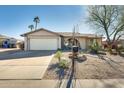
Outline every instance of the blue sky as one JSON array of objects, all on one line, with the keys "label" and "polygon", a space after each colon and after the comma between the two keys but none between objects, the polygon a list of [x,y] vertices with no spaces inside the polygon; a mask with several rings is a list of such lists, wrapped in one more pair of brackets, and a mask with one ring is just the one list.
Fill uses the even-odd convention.
[{"label": "blue sky", "polygon": [[[39,16],[40,18],[40,23],[38,24],[38,28],[42,28],[41,27],[54,31],[63,32],[69,31],[68,32],[72,31],[73,25],[74,25],[85,19],[86,15],[86,6],[75,6],[77,5],[71,6],[73,5],[63,6],[52,5],[46,6],[47,5],[43,6],[44,5],[39,6],[33,5],[35,6],[31,6],[27,5],[29,6],[0,6],[0,34],[1,34],[21,39],[20,34],[22,34],[26,32],[30,31],[30,29],[28,29],[28,25],[33,24],[34,24],[33,19],[35,16]],[[91,33],[91,31],[83,22],[80,26],[80,32],[83,33]]]}]

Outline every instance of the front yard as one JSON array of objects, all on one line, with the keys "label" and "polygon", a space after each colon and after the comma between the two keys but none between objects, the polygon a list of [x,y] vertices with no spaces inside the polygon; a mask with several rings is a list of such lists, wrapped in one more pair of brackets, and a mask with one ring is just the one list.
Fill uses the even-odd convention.
[{"label": "front yard", "polygon": [[[103,54],[96,55],[84,53],[85,54],[82,54],[86,56],[86,60],[84,61],[75,61],[76,71],[75,69],[76,74],[75,72],[75,78],[78,79],[120,79],[124,78],[124,57],[122,57],[118,55],[108,55],[110,54],[102,55]],[[61,69],[59,68],[58,67],[58,60],[54,57],[51,62],[50,65],[49,65],[47,70],[44,75],[43,79],[59,79],[59,78],[61,75],[64,76],[63,78],[68,78],[69,74],[70,76],[71,66],[71,61],[68,57],[70,52],[63,52],[63,58],[64,58],[69,61],[69,68],[64,71],[66,72],[62,75],[61,73]]]},{"label": "front yard", "polygon": [[77,62],[76,69],[77,67],[76,73],[76,77],[80,79],[115,79],[124,78],[124,58],[119,56],[107,55],[97,55],[85,54],[87,58],[87,60],[81,63]]},{"label": "front yard", "polygon": [[43,77],[43,79],[58,79],[62,76],[64,76],[64,78],[67,78],[68,73],[69,74],[71,67],[70,68],[71,65],[71,61],[68,57],[68,53],[69,55],[68,51],[67,53],[63,53],[63,57],[67,59],[69,62],[69,68],[67,69],[66,69],[65,73],[62,74],[62,69],[59,68],[59,64],[58,60],[54,57],[53,58],[51,61],[51,62],[48,67]]}]

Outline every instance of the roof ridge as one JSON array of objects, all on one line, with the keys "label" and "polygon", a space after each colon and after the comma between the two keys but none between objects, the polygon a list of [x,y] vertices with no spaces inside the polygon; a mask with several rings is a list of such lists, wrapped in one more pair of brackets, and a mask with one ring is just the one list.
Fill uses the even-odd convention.
[{"label": "roof ridge", "polygon": [[43,28],[40,28],[32,31],[30,31],[25,33],[20,36],[24,36],[28,34],[29,34],[42,30],[49,31],[47,32],[53,33],[59,35],[61,35],[53,31]]}]

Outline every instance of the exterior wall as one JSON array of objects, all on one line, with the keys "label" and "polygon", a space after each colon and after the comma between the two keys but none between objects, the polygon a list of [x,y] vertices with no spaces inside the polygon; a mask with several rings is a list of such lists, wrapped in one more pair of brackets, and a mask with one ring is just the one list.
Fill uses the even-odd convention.
[{"label": "exterior wall", "polygon": [[64,37],[61,37],[61,49],[64,49],[65,45],[64,47]]},{"label": "exterior wall", "polygon": [[65,42],[66,41],[70,38],[68,37],[65,37],[63,38]]},{"label": "exterior wall", "polygon": [[121,40],[120,42],[123,47],[124,47],[124,40]]},{"label": "exterior wall", "polygon": [[25,51],[28,50],[28,41],[27,37],[24,37],[24,49]]},{"label": "exterior wall", "polygon": [[31,35],[36,36],[48,36],[46,35],[51,36],[58,36],[53,33],[48,32],[44,30],[40,30],[42,31],[38,31],[30,34],[27,36],[33,36]]},{"label": "exterior wall", "polygon": [[[86,49],[86,38],[81,37],[76,39],[79,41],[81,49]],[[72,37],[64,37],[64,41],[66,41],[70,38]],[[64,43],[63,42],[63,44],[64,44]]]},{"label": "exterior wall", "polygon": [[34,39],[45,38],[43,39],[48,38],[49,39],[54,38],[58,38],[59,40],[59,36],[47,36],[49,35],[44,36],[40,36],[40,35],[35,36],[31,35],[33,36],[28,36],[26,37],[30,39]]},{"label": "exterior wall", "polygon": [[61,37],[58,37],[58,43],[59,47],[57,47],[61,49]]},{"label": "exterior wall", "polygon": [[86,49],[86,38],[79,38],[78,41],[79,39],[81,49]]},{"label": "exterior wall", "polygon": [[97,41],[100,47],[101,46],[102,48],[102,37],[101,39],[97,39]]},{"label": "exterior wall", "polygon": [[90,41],[93,40],[97,40],[97,41],[100,47],[101,45],[102,47],[102,38],[96,38],[98,39],[92,38],[87,38],[86,43],[86,45],[87,49],[88,49],[92,42]]},{"label": "exterior wall", "polygon": [[[81,49],[88,49],[91,44],[91,41],[89,40],[94,40],[96,38],[91,38],[81,37],[76,39],[79,41]],[[102,38],[98,38],[97,41],[100,46],[102,46]],[[64,37],[63,41],[66,41],[70,38],[72,37]],[[63,44],[64,44],[64,43],[63,42]]]}]

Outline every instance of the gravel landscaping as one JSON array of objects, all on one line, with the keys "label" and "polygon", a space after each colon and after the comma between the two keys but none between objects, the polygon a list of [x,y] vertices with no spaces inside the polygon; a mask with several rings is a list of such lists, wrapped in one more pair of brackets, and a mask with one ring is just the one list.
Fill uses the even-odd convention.
[{"label": "gravel landscaping", "polygon": [[[82,54],[86,56],[86,60],[84,61],[75,61],[76,63],[76,70],[75,77],[78,79],[120,79],[124,78],[124,57],[122,57],[118,55],[112,55],[106,54],[108,55],[101,55],[103,54],[95,55],[83,53],[85,54]],[[61,71],[60,70],[58,67],[58,62],[56,58],[53,58],[43,78],[44,79],[58,79]],[[64,52],[63,55],[63,57],[67,59],[68,61],[69,59],[70,64],[70,68],[66,70],[65,77],[68,78],[67,75],[69,75],[70,70],[71,66],[71,60],[68,58],[69,52]]]},{"label": "gravel landscaping", "polygon": [[117,55],[118,56],[110,55],[97,55],[85,54],[85,55],[87,58],[87,60],[81,63],[77,62],[76,67],[77,68],[76,73],[76,78],[81,79],[115,79],[124,78],[124,57],[121,57]]},{"label": "gravel landscaping", "polygon": [[69,68],[64,70],[64,72],[63,74],[63,70],[58,67],[59,66],[58,62],[59,63],[57,58],[53,57],[53,60],[52,58],[51,62],[48,67],[42,79],[60,79],[60,77],[67,78],[68,78],[68,76],[70,73],[71,66],[70,68],[71,64],[71,60],[69,60],[68,55],[68,53],[63,53],[63,57],[61,57],[65,59],[65,57],[67,61],[68,59],[69,64]]}]

